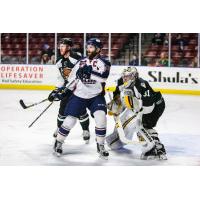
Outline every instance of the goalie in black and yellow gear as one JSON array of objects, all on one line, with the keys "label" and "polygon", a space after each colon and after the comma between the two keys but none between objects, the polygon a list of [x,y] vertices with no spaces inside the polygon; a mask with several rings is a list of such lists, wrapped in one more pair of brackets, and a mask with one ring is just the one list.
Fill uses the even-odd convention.
[{"label": "goalie in black and yellow gear", "polygon": [[[140,141],[144,140],[148,141],[153,144],[152,148],[144,150],[142,154],[142,159],[150,159],[152,158],[167,159],[165,150],[164,145],[159,141],[158,134],[154,128],[159,118],[162,114],[164,110],[165,106],[164,100],[160,92],[155,92],[150,86],[148,82],[139,77],[138,70],[134,67],[128,67],[123,70],[121,77],[118,81],[117,87],[113,94],[113,99],[120,96],[121,103],[123,108],[126,109],[120,117],[122,124],[123,128],[129,126],[134,126],[129,129],[130,132],[133,136],[133,132],[136,132],[138,137]],[[132,119],[128,117],[124,114],[130,114],[133,116],[135,115],[138,116]],[[114,135],[112,134],[108,137],[108,140]],[[124,132],[126,136],[126,131],[124,128]],[[125,144],[121,144],[122,147]],[[135,123],[135,130],[134,128]],[[111,146],[115,143],[114,142]],[[122,120],[125,119],[125,121]],[[117,141],[117,139],[114,140]]]}]

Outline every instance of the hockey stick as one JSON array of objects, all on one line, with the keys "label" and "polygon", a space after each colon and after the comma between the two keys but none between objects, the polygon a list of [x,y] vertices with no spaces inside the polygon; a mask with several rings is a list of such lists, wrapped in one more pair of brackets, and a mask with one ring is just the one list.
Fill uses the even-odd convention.
[{"label": "hockey stick", "polygon": [[46,111],[53,103],[52,101],[42,112],[43,113],[39,113],[41,114],[28,126],[29,128],[42,116]]},{"label": "hockey stick", "polygon": [[[125,137],[125,135],[123,127],[121,123],[120,116],[117,116],[115,120],[116,120],[116,126],[119,136],[120,139],[123,143],[128,144],[139,144],[143,146],[145,146],[145,150],[146,152],[153,148],[154,145],[155,147],[155,143],[153,139],[149,134],[143,127],[141,123],[141,120],[138,120],[137,123],[137,127],[136,132],[139,132],[143,137],[145,141],[142,142],[130,140]],[[121,115],[124,113],[120,114]]]},{"label": "hockey stick", "polygon": [[[19,102],[23,109],[26,109],[40,104],[49,100],[48,99],[47,97],[46,99],[44,99],[39,102],[34,103],[30,105],[26,105],[22,99],[21,98]],[[77,79],[74,80],[68,84],[66,86],[63,92],[67,92],[66,91],[69,87],[69,86],[75,82],[76,80]]]},{"label": "hockey stick", "polygon": [[[39,113],[41,114],[28,126],[29,128],[42,116],[46,111],[53,103],[52,101],[42,112],[43,113]],[[69,85],[70,87],[72,83],[73,84],[76,80],[76,79],[72,81],[66,85],[64,91],[66,91],[69,87]],[[48,99],[47,98],[47,100],[48,100]]]},{"label": "hockey stick", "polygon": [[43,99],[42,101],[34,103],[30,105],[26,105],[22,99],[21,98],[19,102],[23,109],[26,109],[40,104],[48,100],[49,99]]}]

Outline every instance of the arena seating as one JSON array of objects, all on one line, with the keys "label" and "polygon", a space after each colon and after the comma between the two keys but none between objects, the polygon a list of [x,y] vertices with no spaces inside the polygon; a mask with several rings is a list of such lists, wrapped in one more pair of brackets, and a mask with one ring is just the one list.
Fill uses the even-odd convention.
[{"label": "arena seating", "polygon": [[[198,38],[198,34],[190,33],[182,33],[182,38],[186,41],[186,45],[183,46],[183,49],[180,49],[180,45],[179,47],[175,42],[177,34],[172,34],[171,41],[171,54],[172,64],[173,62],[176,66],[182,60],[184,59],[186,64],[188,65],[197,55]],[[147,49],[145,53],[144,57],[147,58],[159,59],[160,57],[161,52],[167,52],[168,55],[168,46],[160,45],[150,45]]]},{"label": "arena seating", "polygon": [[[1,50],[2,63],[9,63],[13,64],[22,63],[20,64],[26,63],[26,51],[27,45],[26,33],[5,33],[1,35],[1,44],[2,52]],[[182,33],[182,38],[184,38],[187,43],[180,52],[180,47],[176,44],[174,44],[175,39],[177,34],[172,34],[172,38],[171,53],[172,63],[179,63],[180,59],[185,59],[189,63],[197,56],[198,34],[190,33]],[[55,46],[55,33],[30,33],[28,47],[29,45],[29,64],[40,64],[44,45],[47,44],[54,52]],[[131,34],[123,33],[112,33],[111,36],[111,59],[119,59],[122,55],[123,51],[125,51],[125,46],[130,43]],[[57,33],[57,41],[64,37],[68,37],[73,39],[75,45],[76,51],[83,53],[84,33]],[[160,45],[149,45],[144,53],[144,57],[150,60],[155,59],[159,59],[161,52],[168,52],[168,46]],[[102,55],[108,58],[108,33],[87,33],[87,39],[94,37],[100,38],[103,43]]]},{"label": "arena seating", "polygon": [[[22,63],[20,62],[26,63],[26,33],[7,33],[1,35],[2,47],[2,63]],[[29,62],[30,64],[34,63],[35,64],[40,63],[41,58],[42,54],[42,51],[44,44],[48,44],[52,50],[54,49],[55,43],[55,35],[52,33],[29,33]],[[111,58],[117,58],[124,45],[128,40],[128,34],[120,33],[113,33],[112,35],[111,54]],[[57,33],[58,37],[57,40],[59,41],[61,38],[66,37],[72,38],[76,46],[80,47],[80,52],[83,53],[83,44],[84,38],[83,33]],[[108,56],[108,33],[87,33],[87,39],[93,37],[97,37],[102,41],[104,46],[102,50],[102,55],[106,57]],[[22,57],[24,59],[18,59]]]}]

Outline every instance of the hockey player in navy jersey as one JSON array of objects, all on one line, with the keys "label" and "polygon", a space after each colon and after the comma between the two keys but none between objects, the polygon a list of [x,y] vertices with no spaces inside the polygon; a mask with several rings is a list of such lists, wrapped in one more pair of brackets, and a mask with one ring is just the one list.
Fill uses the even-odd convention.
[{"label": "hockey player in navy jersey", "polygon": [[65,139],[68,135],[70,131],[74,126],[76,122],[78,117],[84,113],[87,107],[90,110],[91,114],[95,121],[95,128],[97,147],[97,151],[101,157],[107,158],[109,155],[108,151],[105,151],[104,144],[106,133],[107,120],[106,117],[107,112],[106,103],[104,96],[104,91],[105,83],[109,75],[110,69],[110,62],[103,59],[100,55],[101,50],[103,46],[100,40],[96,38],[92,38],[87,41],[86,51],[87,49],[87,56],[79,61],[75,66],[72,71],[70,75],[69,80],[76,80],[72,86],[69,89],[73,91],[73,93],[65,109],[65,115],[67,116],[62,125],[59,129],[55,142],[54,147],[54,151],[58,156],[62,154],[62,145]]},{"label": "hockey player in navy jersey", "polygon": [[[71,38],[62,38],[59,42],[59,47],[60,55],[57,60],[56,63],[57,69],[58,67],[59,73],[57,79],[57,85],[56,89],[52,91],[48,97],[49,101],[54,101],[56,98],[56,96],[59,91],[59,89],[66,85],[68,82],[68,78],[73,68],[78,61],[82,58],[81,54],[73,51],[72,52],[73,42]],[[59,111],[57,119],[57,129],[54,134],[54,138],[55,136],[56,138],[58,127],[59,129],[63,122],[66,117],[64,114],[64,111],[69,99],[72,94],[72,91],[68,90],[64,97],[65,98],[61,98]],[[90,138],[89,125],[89,116],[85,109],[85,111],[79,118],[80,123],[83,130],[82,137],[83,135],[83,140],[87,143],[88,143]]]}]

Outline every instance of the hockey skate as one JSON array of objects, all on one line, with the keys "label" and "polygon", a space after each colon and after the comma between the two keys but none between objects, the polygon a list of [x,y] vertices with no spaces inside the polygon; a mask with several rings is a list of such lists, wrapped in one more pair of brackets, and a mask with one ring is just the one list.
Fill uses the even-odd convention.
[{"label": "hockey skate", "polygon": [[60,142],[56,140],[55,139],[54,148],[54,152],[59,158],[62,154],[63,150],[62,149],[62,144],[64,144]]},{"label": "hockey skate", "polygon": [[83,140],[84,140],[86,144],[88,144],[90,139],[90,132],[87,130],[83,130],[82,137],[83,135]]},{"label": "hockey skate", "polygon": [[159,160],[167,160],[166,152],[165,148],[163,144],[159,142],[158,143],[157,141],[156,146],[158,157]]},{"label": "hockey skate", "polygon": [[160,140],[157,135],[152,136],[153,140],[154,139],[156,147],[157,152],[157,156],[158,158],[156,159],[163,160],[167,160],[166,151],[164,146],[160,141]]},{"label": "hockey skate", "polygon": [[146,152],[143,152],[141,156],[141,159],[144,160],[167,160],[166,152],[163,144],[159,142],[156,142],[155,146],[150,150]]},{"label": "hockey skate", "polygon": [[97,143],[97,151],[99,154],[100,158],[103,158],[107,160],[109,155],[109,152],[106,150],[105,149],[104,145],[102,144]]},{"label": "hockey skate", "polygon": [[159,158],[158,152],[156,146],[156,145],[150,150],[142,153],[140,158],[143,160],[154,160]]}]

